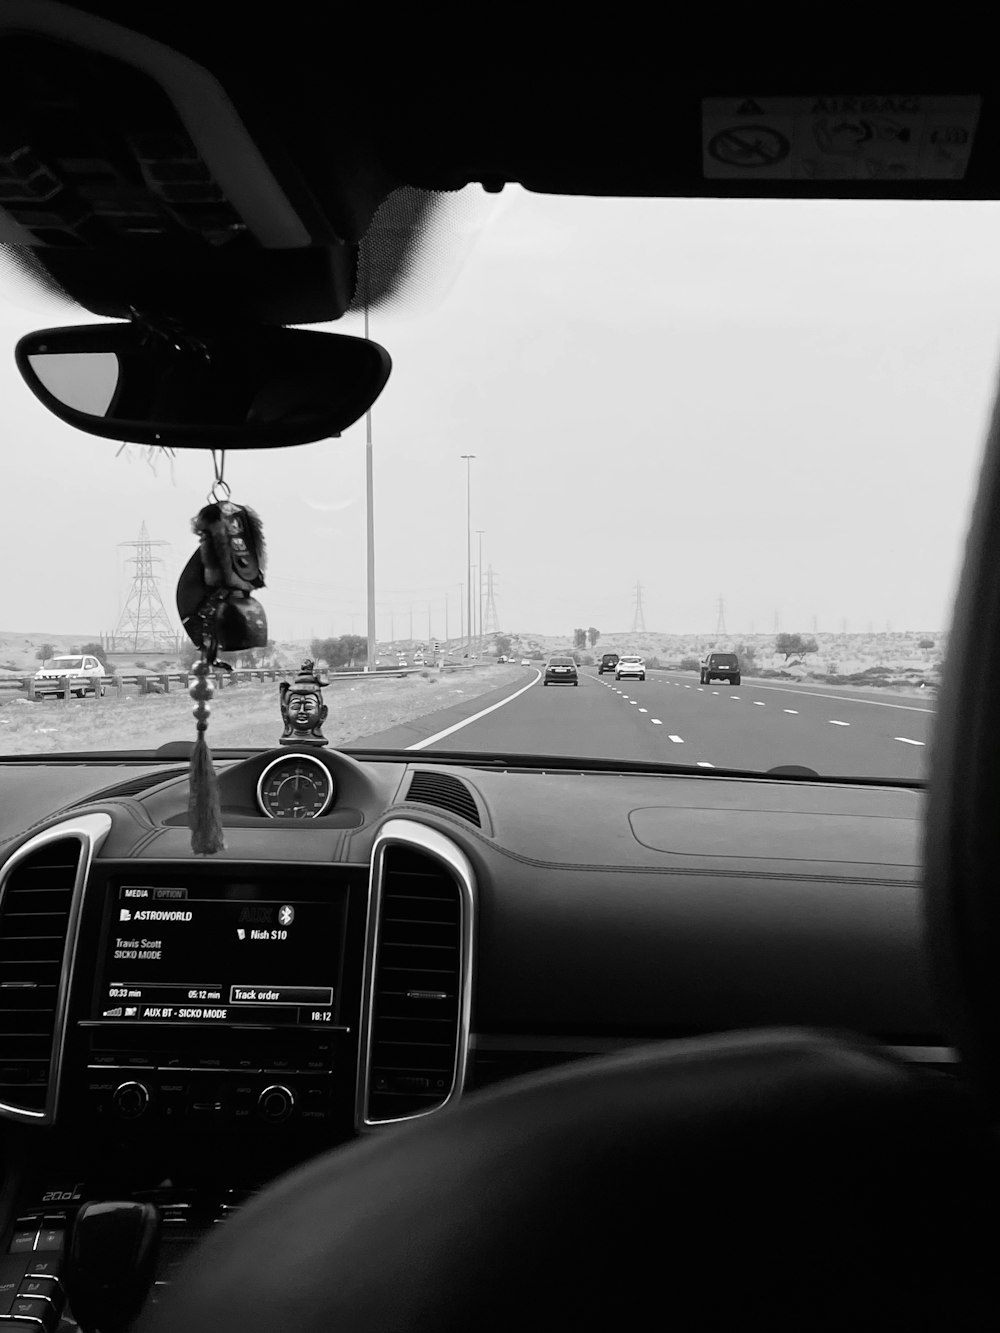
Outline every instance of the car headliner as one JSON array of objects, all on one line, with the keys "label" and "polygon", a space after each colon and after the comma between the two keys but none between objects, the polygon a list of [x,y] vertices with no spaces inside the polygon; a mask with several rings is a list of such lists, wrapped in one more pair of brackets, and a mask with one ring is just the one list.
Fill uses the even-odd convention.
[{"label": "car headliner", "polygon": [[[0,20],[0,69],[16,99],[25,53],[14,27],[86,11],[163,41],[212,72],[311,237],[307,246],[250,249],[222,285],[224,259],[167,239],[69,249],[17,247],[24,262],[40,256],[52,280],[94,313],[122,316],[179,245],[188,262],[169,265],[169,287],[157,287],[181,313],[218,314],[220,289],[240,318],[286,323],[334,320],[364,299],[373,306],[392,296],[424,244],[434,244],[438,194],[478,182],[494,191],[513,181],[532,191],[567,195],[840,198],[1000,198],[1000,99],[990,95],[1000,80],[990,43],[978,43],[967,27],[953,45],[936,29],[921,47],[901,41],[896,23],[881,54],[878,19],[866,16],[865,41],[796,19],[793,63],[770,31],[755,37],[741,22],[726,36],[713,16],[682,16],[666,45],[652,15],[568,29],[533,15],[529,29],[514,17],[465,50],[447,15],[388,24],[380,12],[340,11],[328,42],[329,6],[303,3],[285,8],[281,24],[207,24],[204,7],[94,3],[69,7],[39,1],[4,7]],[[979,96],[983,103],[964,179],[777,179],[763,174],[709,180],[703,172],[703,98],[758,96]],[[83,67],[68,100],[100,98],[101,88]],[[601,289],[597,265],[594,298],[598,306],[613,302],[615,293]]]}]

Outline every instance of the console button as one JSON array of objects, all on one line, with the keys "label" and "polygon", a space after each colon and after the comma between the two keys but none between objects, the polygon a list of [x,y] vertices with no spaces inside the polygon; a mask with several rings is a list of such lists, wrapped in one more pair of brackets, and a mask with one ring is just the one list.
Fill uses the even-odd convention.
[{"label": "console button", "polygon": [[236,1120],[247,1120],[253,1117],[257,1104],[259,1083],[238,1077],[233,1081],[232,1090],[232,1107],[233,1115]]},{"label": "console button", "polygon": [[44,1276],[58,1279],[62,1275],[63,1263],[62,1256],[58,1253],[36,1254],[29,1258],[27,1266],[26,1276]]},{"label": "console button", "polygon": [[288,1119],[295,1106],[295,1098],[293,1092],[287,1087],[283,1085],[270,1085],[261,1092],[257,1103],[259,1116],[264,1120],[270,1123],[279,1123]]},{"label": "console button", "polygon": [[56,1321],[57,1313],[49,1301],[44,1299],[26,1298],[16,1296],[11,1304],[10,1315],[15,1318],[21,1318],[41,1320],[50,1325]]},{"label": "console button", "polygon": [[0,1258],[0,1314],[9,1314],[10,1304],[18,1292],[28,1265],[28,1256],[13,1255]]},{"label": "console button", "polygon": [[113,1105],[119,1116],[126,1119],[135,1119],[144,1114],[147,1109],[150,1100],[148,1088],[144,1084],[137,1081],[128,1081],[119,1085],[115,1090],[112,1096]]},{"label": "console button", "polygon": [[23,1297],[36,1297],[43,1296],[51,1299],[54,1305],[59,1306],[61,1299],[61,1288],[56,1278],[43,1276],[33,1277],[24,1276],[21,1281],[16,1295]]},{"label": "console button", "polygon": [[19,1254],[34,1251],[38,1231],[34,1229],[20,1229],[15,1231],[8,1247],[8,1254]]},{"label": "console button", "polygon": [[160,1082],[157,1091],[157,1103],[160,1115],[165,1119],[178,1120],[183,1117],[186,1108],[188,1088],[186,1082],[173,1077],[169,1077]]},{"label": "console button", "polygon": [[36,1252],[62,1252],[64,1248],[65,1230],[61,1228],[42,1228],[38,1233],[35,1248]]}]

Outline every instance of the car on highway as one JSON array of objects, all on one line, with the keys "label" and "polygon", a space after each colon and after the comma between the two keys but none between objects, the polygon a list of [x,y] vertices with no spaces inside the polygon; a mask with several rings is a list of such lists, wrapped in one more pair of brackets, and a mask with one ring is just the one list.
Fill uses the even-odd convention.
[{"label": "car on highway", "polygon": [[613,652],[603,653],[598,669],[598,675],[608,672],[613,672],[619,661],[619,655]]},{"label": "car on highway", "polygon": [[95,656],[85,655],[58,655],[47,660],[35,674],[33,680],[33,690],[36,698],[64,694],[68,683],[73,697],[95,696],[98,692],[103,696],[106,692],[105,669]]},{"label": "car on highway", "polygon": [[566,684],[579,685],[579,674],[577,665],[573,657],[568,655],[554,655],[549,658],[545,666],[543,676],[543,684]]},{"label": "car on highway", "polygon": [[531,666],[531,660],[527,658],[522,658],[519,665],[527,666]]},{"label": "car on highway", "polygon": [[[15,0],[0,7],[0,370],[4,419],[0,738],[0,1329],[239,1333],[758,1328],[784,1333],[976,1333],[996,1325],[995,1201],[1000,1193],[1000,920],[996,900],[1000,696],[987,665],[1000,653],[1000,413],[975,484],[1000,326],[1000,64],[980,13],[944,26],[845,14],[684,11],[610,10],[595,24],[506,11],[485,39],[441,12],[288,4],[259,25],[206,6]],[[905,657],[918,635],[875,624],[951,625],[941,700],[824,682],[748,692],[698,689],[691,675],[657,671],[652,691],[589,690],[569,706],[470,663],[445,677],[316,681],[297,669],[330,621],[390,631],[409,621],[468,643],[478,625],[519,624],[545,642],[580,642],[594,620],[681,662],[737,622],[765,657],[815,616],[825,665]],[[43,637],[82,643],[116,618],[121,641],[187,638],[224,663],[247,638],[274,640],[286,675],[191,703],[181,691],[46,708],[23,698],[17,671]],[[249,611],[227,497],[260,513],[268,567]],[[190,518],[205,503],[220,540],[195,540]],[[173,592],[207,590],[194,620]]]},{"label": "car on highway", "polygon": [[700,684],[707,684],[716,679],[725,680],[734,685],[739,685],[741,681],[741,668],[739,658],[734,652],[710,652],[703,659],[700,666]]},{"label": "car on highway", "polygon": [[646,680],[646,668],[644,658],[634,655],[625,655],[619,659],[614,668],[615,680],[632,679]]}]

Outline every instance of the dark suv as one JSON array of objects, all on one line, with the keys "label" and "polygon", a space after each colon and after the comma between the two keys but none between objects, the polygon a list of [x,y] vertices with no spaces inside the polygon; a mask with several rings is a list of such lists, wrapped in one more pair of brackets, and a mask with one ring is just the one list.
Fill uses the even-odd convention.
[{"label": "dark suv", "polygon": [[734,685],[739,685],[741,681],[741,673],[739,660],[736,654],[730,653],[714,652],[707,655],[703,660],[700,667],[700,683],[705,684],[709,683],[714,679],[723,679]]},{"label": "dark suv", "polygon": [[616,653],[605,653],[602,656],[598,670],[598,674],[602,674],[609,671],[613,673],[619,661],[619,655]]}]

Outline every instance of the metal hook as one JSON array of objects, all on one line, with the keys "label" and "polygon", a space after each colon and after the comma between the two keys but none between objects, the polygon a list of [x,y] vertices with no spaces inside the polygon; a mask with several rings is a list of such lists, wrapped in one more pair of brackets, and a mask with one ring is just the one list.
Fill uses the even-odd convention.
[{"label": "metal hook", "polygon": [[208,495],[210,501],[217,504],[229,500],[231,495],[231,489],[224,479],[225,459],[225,450],[219,451],[218,457],[215,449],[211,449],[215,479]]}]

